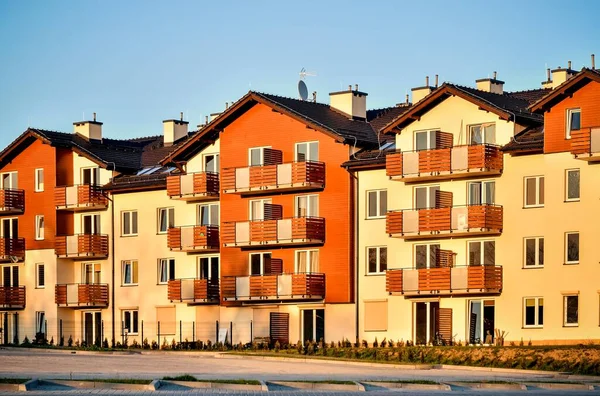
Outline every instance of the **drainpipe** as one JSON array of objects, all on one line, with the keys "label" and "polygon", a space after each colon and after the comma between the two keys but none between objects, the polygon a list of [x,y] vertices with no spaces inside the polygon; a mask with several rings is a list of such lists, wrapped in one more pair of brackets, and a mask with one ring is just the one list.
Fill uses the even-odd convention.
[{"label": "drainpipe", "polygon": [[115,283],[115,242],[115,207],[114,200],[111,199],[111,255],[112,269],[111,273],[112,279],[112,296],[111,300],[112,316],[112,337],[111,341],[113,349],[115,346],[115,288],[116,290]]},{"label": "drainpipe", "polygon": [[355,225],[354,229],[355,231],[353,236],[354,240],[354,247],[355,293],[355,340],[359,340],[359,259],[358,261],[359,253],[359,217],[358,213],[359,181],[358,174],[350,171],[350,176],[354,179],[352,185],[354,189],[353,194],[353,203],[354,221]]}]

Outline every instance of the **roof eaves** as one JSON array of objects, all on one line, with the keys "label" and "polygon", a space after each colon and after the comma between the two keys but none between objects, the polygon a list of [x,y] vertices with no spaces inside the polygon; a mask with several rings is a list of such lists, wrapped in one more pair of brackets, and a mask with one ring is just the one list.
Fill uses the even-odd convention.
[{"label": "roof eaves", "polygon": [[557,87],[553,89],[550,93],[540,99],[529,106],[529,110],[536,113],[545,109],[547,105],[554,101],[560,95],[565,95],[567,91],[576,85],[584,79],[588,78],[592,81],[600,82],[600,74],[597,70],[585,68],[583,68],[578,74],[567,80]]}]

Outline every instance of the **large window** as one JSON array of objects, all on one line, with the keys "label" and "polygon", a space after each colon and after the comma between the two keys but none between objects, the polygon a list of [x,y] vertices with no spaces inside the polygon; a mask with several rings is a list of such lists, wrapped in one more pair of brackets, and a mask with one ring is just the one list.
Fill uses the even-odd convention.
[{"label": "large window", "polygon": [[19,287],[19,265],[5,265],[0,267],[2,271],[0,274],[0,285],[7,287]]},{"label": "large window", "polygon": [[271,204],[271,198],[267,199],[250,200],[249,205],[250,213],[249,220],[253,221],[256,220],[265,220],[265,204]]},{"label": "large window", "polygon": [[263,275],[271,273],[271,253],[266,253],[251,253],[249,257],[250,263],[250,275]]},{"label": "large window", "polygon": [[415,268],[417,269],[434,268],[439,267],[440,259],[440,244],[423,244],[421,245],[415,245]]},{"label": "large window", "polygon": [[45,335],[46,333],[46,322],[45,311],[37,311],[36,314],[36,333],[40,334],[41,333]]},{"label": "large window", "polygon": [[44,240],[45,236],[44,230],[45,228],[44,215],[36,215],[35,218],[35,239],[38,240]]},{"label": "large window", "polygon": [[319,205],[318,195],[304,195],[302,196],[296,196],[295,199],[296,208],[295,212],[297,217],[319,217]]},{"label": "large window", "polygon": [[580,198],[580,169],[571,169],[566,171],[565,177],[566,193],[566,201],[578,201]]},{"label": "large window", "polygon": [[174,208],[158,208],[158,233],[167,233],[168,229],[174,227],[175,223],[174,212]]},{"label": "large window", "polygon": [[544,307],[544,299],[541,297],[533,297],[529,298],[524,298],[524,327],[543,327]]},{"label": "large window", "polygon": [[469,260],[468,265],[472,266],[477,265],[495,265],[495,241],[468,241]]},{"label": "large window", "polygon": [[578,326],[578,295],[564,295],[564,326]]},{"label": "large window", "polygon": [[430,130],[428,131],[421,131],[415,132],[414,137],[414,146],[416,151],[435,149],[436,147],[436,139],[438,131],[434,130]]},{"label": "large window", "polygon": [[302,338],[303,342],[308,341],[319,341],[325,339],[325,327],[324,323],[325,319],[325,309],[316,309],[314,310],[302,310]]},{"label": "large window", "polygon": [[533,177],[526,177],[524,181],[525,185],[525,207],[540,207],[544,205],[544,176],[537,176]]},{"label": "large window", "polygon": [[18,218],[5,218],[1,220],[2,226],[0,230],[0,233],[3,238],[18,238]]},{"label": "large window", "polygon": [[304,142],[302,143],[297,143],[295,153],[295,160],[299,162],[312,161],[319,161],[319,155],[318,142]]},{"label": "large window", "polygon": [[387,210],[387,190],[376,190],[374,191],[367,191],[367,218],[381,218],[386,216]]},{"label": "large window", "polygon": [[571,139],[571,132],[581,129],[581,111],[578,107],[573,109],[566,109],[566,139]]},{"label": "large window", "polygon": [[314,273],[319,272],[319,250],[300,250],[296,252],[296,273]]},{"label": "large window", "polygon": [[89,168],[82,168],[81,171],[81,184],[90,185],[98,185],[99,183],[99,168],[97,167],[91,167]]},{"label": "large window", "polygon": [[122,236],[134,236],[138,234],[138,215],[137,211],[122,211]]},{"label": "large window", "polygon": [[479,181],[477,182],[472,182],[468,183],[469,189],[468,204],[471,205],[495,204],[495,181]]},{"label": "large window", "polygon": [[36,287],[39,288],[44,288],[45,286],[45,267],[44,263],[37,263],[36,266]]},{"label": "large window", "polygon": [[122,325],[123,329],[123,335],[134,335],[138,334],[139,329],[138,322],[138,310],[123,310],[122,313],[123,321]]},{"label": "large window", "polygon": [[43,192],[44,190],[44,169],[42,168],[38,168],[36,169],[35,170],[35,192]]},{"label": "large window", "polygon": [[473,145],[476,144],[495,144],[495,123],[484,123],[486,124],[473,125],[469,126],[469,143]]},{"label": "large window", "polygon": [[440,189],[440,187],[436,185],[437,186],[414,187],[414,195],[415,209],[419,209],[436,208],[436,199],[437,193]]},{"label": "large window", "polygon": [[525,268],[542,267],[544,264],[544,237],[533,237],[531,238],[525,238],[525,251],[524,266]]},{"label": "large window", "polygon": [[122,285],[136,285],[138,282],[138,260],[126,260],[122,262]]},{"label": "large window", "polygon": [[205,172],[209,172],[218,173],[219,171],[219,154],[205,154],[204,157],[204,170]]},{"label": "large window", "polygon": [[16,171],[12,172],[0,173],[0,182],[1,186],[0,187],[3,189],[17,189],[18,187],[18,173]]},{"label": "large window", "polygon": [[265,163],[265,149],[271,147],[259,147],[255,148],[250,148],[249,151],[249,166],[263,166]]},{"label": "large window", "polygon": [[171,258],[166,258],[164,259],[159,259],[158,264],[158,284],[167,284],[169,280],[175,280],[175,259]]},{"label": "large window", "polygon": [[100,284],[102,280],[101,275],[101,263],[83,263],[83,284]]},{"label": "large window", "polygon": [[565,234],[565,256],[566,264],[579,264],[579,232],[569,232]]},{"label": "large window", "polygon": [[100,227],[101,223],[99,214],[91,214],[87,215],[82,215],[82,229],[84,234],[100,234]]},{"label": "large window", "polygon": [[198,266],[197,279],[209,279],[218,280],[219,276],[219,256],[203,256],[198,258]]},{"label": "large window", "polygon": [[198,216],[197,225],[219,225],[219,203],[213,203],[211,204],[204,204],[198,205]]},{"label": "large window", "polygon": [[384,273],[387,269],[387,247],[367,247],[367,274],[380,274]]}]

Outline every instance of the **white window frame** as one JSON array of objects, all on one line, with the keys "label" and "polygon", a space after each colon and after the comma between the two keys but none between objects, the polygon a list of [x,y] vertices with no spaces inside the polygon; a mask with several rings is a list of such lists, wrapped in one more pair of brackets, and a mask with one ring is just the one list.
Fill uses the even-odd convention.
[{"label": "white window frame", "polygon": [[417,186],[413,187],[413,208],[417,210],[417,201],[418,203],[417,195],[417,191],[424,188],[427,192],[427,204],[423,209],[428,209],[435,208],[436,203],[435,200],[435,193],[434,195],[433,202],[431,202],[432,196],[432,189],[435,191],[441,191],[441,186],[438,184],[432,184],[434,185]]},{"label": "white window frame", "polygon": [[[157,234],[164,234],[168,233],[168,229],[175,226],[175,215],[174,211],[175,211],[174,207],[163,207],[157,209]],[[164,212],[166,217],[166,229],[162,231],[161,225],[162,227],[161,220],[162,219],[161,214],[162,212]]]},{"label": "white window frame", "polygon": [[[264,149],[269,149],[272,147],[270,146],[260,146],[258,147],[252,147],[248,148],[248,166],[264,166]],[[252,165],[252,150],[260,150],[260,163],[255,165]]]},{"label": "white window frame", "polygon": [[[380,275],[384,274],[387,270],[387,254],[388,246],[370,246],[366,248],[366,275]],[[371,272],[369,267],[370,251],[375,249],[376,255],[376,260],[375,264],[376,270],[375,272]],[[385,269],[382,270],[381,263],[381,252],[382,248],[386,250],[386,258]]]},{"label": "white window frame", "polygon": [[36,192],[43,192],[44,190],[44,168],[36,168],[34,171],[34,177],[35,181],[34,190]]},{"label": "white window frame", "polygon": [[[6,238],[18,238],[18,236],[19,222],[17,217],[11,217],[9,218],[2,218],[0,221],[0,236]],[[10,234],[5,236],[4,231],[5,227],[4,226],[5,222],[9,222],[9,226]],[[15,226],[16,224],[16,228],[15,230]]]},{"label": "white window frame", "polygon": [[[387,189],[380,189],[376,190],[366,190],[366,219],[378,219],[385,218],[387,213]],[[376,207],[376,215],[370,215],[370,213],[371,193],[375,193]],[[386,206],[385,210],[382,210],[381,201],[381,194],[385,192],[386,198]]]},{"label": "white window frame", "polygon": [[[169,280],[175,280],[175,274],[171,274],[171,262],[173,262],[173,268],[176,272],[176,263],[174,258],[162,258],[158,260],[158,285],[164,285],[168,284]],[[163,267],[166,274],[166,281],[162,281]]]},{"label": "white window frame", "polygon": [[[573,202],[580,201],[581,191],[581,174],[580,169],[576,168],[578,169],[567,169],[565,172],[565,201],[568,202]],[[578,175],[579,188],[577,192],[577,197],[571,198],[569,198],[569,177],[570,173],[573,173],[577,171]]]},{"label": "white window frame", "polygon": [[85,235],[85,219],[89,217],[91,219],[90,223],[91,227],[91,234],[96,235],[100,234],[101,232],[101,218],[100,214],[96,213],[91,213],[89,214],[85,214],[81,215],[81,233]]},{"label": "white window frame", "polygon": [[80,178],[81,176],[80,183],[82,185],[84,185],[84,173],[89,170],[90,172],[90,177],[91,181],[90,185],[99,185],[100,183],[100,168],[98,167],[83,167],[81,168],[80,169]]},{"label": "white window frame", "polygon": [[[265,266],[264,268],[265,263],[264,261],[265,255],[271,255],[271,259],[273,259],[273,257],[272,252],[268,251],[270,252],[265,252],[249,253],[248,264],[248,273],[250,276],[265,275]],[[252,256],[255,255],[259,255],[260,257],[260,274],[256,274],[252,275]]]},{"label": "white window frame", "polygon": [[[543,323],[540,324],[539,315],[540,300],[542,300],[542,308],[544,305],[544,297],[523,297],[523,328],[543,328]],[[526,324],[526,314],[527,300],[535,300],[534,310],[535,308],[534,315],[534,324],[530,325]]]},{"label": "white window frame", "polygon": [[[121,315],[123,327],[122,328],[123,335],[138,335],[140,326],[139,325],[139,309],[126,309],[122,311],[122,315]],[[137,317],[137,324],[138,332],[133,332],[134,326],[134,316]],[[126,313],[129,313],[129,322],[128,324],[125,318]],[[125,333],[126,329],[128,333]],[[127,330],[131,329],[131,331]]]},{"label": "white window frame", "polygon": [[[580,246],[581,242],[580,237],[580,233],[577,231],[573,231],[571,232],[566,232],[565,235],[565,243],[564,248],[565,254],[564,259],[565,257],[565,264],[573,265],[575,264],[579,264],[581,259],[580,255],[581,253],[581,248]],[[578,240],[577,247],[578,251],[577,256],[578,254],[578,259],[576,260],[571,260],[571,262],[568,258],[568,241],[569,235],[573,235],[575,234],[579,235],[578,236]]]},{"label": "white window frame", "polygon": [[[122,260],[122,280],[121,285],[126,286],[133,286],[138,285],[139,279],[139,261],[135,259],[129,260]],[[130,274],[131,278],[128,283],[126,280],[127,267],[130,267]],[[137,277],[137,283],[135,280]]]},{"label": "white window frame", "polygon": [[[221,262],[220,257],[217,253],[217,255],[205,255],[197,257],[196,266],[197,268],[196,279],[209,279],[209,280],[213,279],[217,280],[219,278],[220,270],[220,266]],[[208,259],[208,276],[202,278],[201,273],[201,259]],[[215,257],[218,261],[218,270],[219,274],[216,274],[216,276],[212,273],[212,269],[211,262]]]},{"label": "white window frame", "polygon": [[[272,199],[270,198],[266,198],[264,199],[259,199],[249,200],[249,215],[248,219],[251,221],[260,221],[264,220],[264,205],[267,204],[272,204]],[[254,213],[253,208],[253,203],[256,203],[254,202],[259,202],[263,204],[259,206],[260,208],[260,212],[258,213]]]},{"label": "white window frame", "polygon": [[[479,244],[480,246],[480,258],[481,265],[495,265],[496,261],[496,251],[495,240],[491,239],[483,239],[481,240],[471,240],[467,241],[467,266],[471,265],[470,264],[470,248],[471,244]],[[494,244],[494,264],[485,263],[485,244],[486,242],[490,242]]]},{"label": "white window frame", "polygon": [[[544,237],[524,237],[523,266],[524,269],[539,268],[543,268],[545,259],[545,244]],[[536,262],[532,265],[527,264],[527,241],[534,241],[535,256],[534,260]],[[541,260],[540,259],[540,241],[542,241],[543,250]]]},{"label": "white window frame", "polygon": [[[36,267],[35,271],[36,277],[36,288],[40,289],[45,288],[45,278],[46,280],[45,271],[45,264],[43,263],[36,263]],[[43,283],[40,282],[40,269],[42,270],[43,274]]]},{"label": "white window frame", "polygon": [[[433,129],[429,130],[424,130],[414,131],[413,134],[413,147],[414,151],[420,151],[433,150],[437,148],[435,143],[434,143],[434,147],[431,147],[431,138],[432,140],[431,134],[434,134],[434,142],[437,140],[437,133],[441,131],[438,129]],[[419,150],[417,148],[417,135],[422,133],[426,133],[427,135],[427,148],[426,148]]]},{"label": "white window frame", "polygon": [[[302,273],[319,273],[320,269],[320,254],[318,249],[306,249],[304,250],[296,250],[294,255],[295,263],[294,268],[296,273],[300,273],[299,264],[299,255],[302,253],[306,254],[306,260],[307,266],[310,270]],[[316,264],[312,263],[312,257],[311,253],[313,253],[316,252],[318,258]],[[314,269],[314,264],[318,267]]]},{"label": "white window frame", "polygon": [[[15,287],[19,286],[20,282],[20,273],[18,265],[2,265],[0,268],[0,285],[8,284],[10,286]],[[9,268],[8,274],[9,277],[8,282],[5,277],[5,268]]]},{"label": "white window frame", "polygon": [[[220,205],[218,202],[216,203],[197,204],[197,225],[203,225],[201,220],[202,220],[201,215],[203,206],[208,208],[207,214],[208,212],[208,223],[204,224],[205,225],[214,225],[218,226],[220,217]],[[217,218],[213,220],[212,208],[217,207]]]},{"label": "white window frame", "polygon": [[431,254],[432,246],[438,246],[438,256],[441,249],[441,245],[438,241],[438,243],[418,243],[413,245],[413,269],[419,269],[417,266],[417,248],[422,246],[426,248],[426,269],[433,268],[437,268],[434,266],[438,263],[431,263]]},{"label": "white window frame", "polygon": [[[581,109],[579,108],[569,108],[571,109],[566,109],[566,123],[565,138],[567,139],[571,139],[571,134],[574,129],[572,129],[572,114],[577,113],[579,113],[580,117],[580,128],[581,128]],[[580,129],[576,129],[576,130],[580,130]]]},{"label": "white window frame", "polygon": [[[545,203],[545,190],[543,194],[544,196],[544,202],[540,204],[540,180],[544,178],[544,190],[545,188],[545,176],[541,175],[537,176],[528,176],[524,177],[524,185],[523,183],[524,191],[524,207],[529,208],[544,207]],[[535,191],[535,204],[527,204],[527,181],[531,179],[536,180],[535,185],[536,186]]]},{"label": "white window frame", "polygon": [[[82,263],[82,284],[100,284],[102,279],[102,267],[100,263],[94,262]],[[90,272],[91,276],[90,282],[87,282],[86,278],[88,266],[92,268],[92,271]],[[98,267],[100,269],[97,271]]]},{"label": "white window frame", "polygon": [[[294,200],[295,206],[294,211],[295,217],[319,217],[319,196],[316,194],[312,194],[308,195],[297,195]],[[306,216],[300,216],[299,212],[300,206],[300,200],[305,199],[306,203]],[[314,211],[317,213],[310,214]]]},{"label": "white window frame", "polygon": [[[18,189],[18,171],[10,171],[8,172],[4,172],[0,173],[0,187],[3,189]],[[6,185],[5,180],[6,175],[7,177],[8,175],[8,185]],[[16,185],[13,185],[13,181],[14,183]],[[13,177],[14,174],[14,179]]]},{"label": "white window frame", "polygon": [[35,218],[35,240],[44,240],[45,238],[45,220],[44,215],[36,215]]},{"label": "white window frame", "polygon": [[[298,151],[298,147],[302,145],[306,145],[306,157],[304,161],[301,162],[308,162],[310,161],[315,162],[319,161],[319,142],[317,141],[309,141],[307,142],[303,142],[295,143],[294,156],[294,158],[295,162],[299,162],[298,156],[299,152]],[[317,146],[317,158],[312,158],[310,154],[310,145],[312,144],[316,144]]]},{"label": "white window frame", "polygon": [[[138,223],[139,217],[137,214],[137,210],[126,210],[121,212],[121,236],[137,236],[139,231]],[[125,217],[129,217],[129,224],[130,230],[126,234],[125,225]],[[136,213],[135,220],[135,227],[134,226],[134,218],[133,213]],[[136,232],[132,232],[136,229]]]},{"label": "white window frame", "polygon": [[[220,163],[220,157],[219,153],[207,153],[202,155],[202,168],[204,172],[206,172],[219,173]],[[206,161],[208,157],[213,157],[214,160],[216,160],[216,170],[208,170],[206,167]]]},{"label": "white window frame", "polygon": [[[564,294],[563,297],[563,326],[566,327],[578,327],[579,325],[579,294]],[[577,299],[577,322],[571,323],[568,322],[567,313],[567,301],[569,297],[576,297]]]},{"label": "white window frame", "polygon": [[[473,181],[467,183],[467,191],[468,205],[495,205],[495,188],[496,188],[494,180],[481,180],[479,181]],[[471,192],[471,185],[479,185],[480,203],[474,203],[472,199]],[[493,185],[493,197],[488,197],[487,189],[487,185]]]},{"label": "white window frame", "polygon": [[47,330],[46,328],[46,324],[47,320],[45,315],[45,311],[36,311],[36,330],[35,328],[36,334],[41,333],[46,334]]},{"label": "white window frame", "polygon": [[[468,141],[470,145],[485,144],[495,144],[496,140],[496,124],[493,122],[488,122],[486,123],[472,124],[467,127],[468,131]],[[473,129],[480,126],[481,130],[481,143],[472,143],[473,137]],[[494,130],[492,142],[487,142],[488,138],[485,127],[494,125]]]}]

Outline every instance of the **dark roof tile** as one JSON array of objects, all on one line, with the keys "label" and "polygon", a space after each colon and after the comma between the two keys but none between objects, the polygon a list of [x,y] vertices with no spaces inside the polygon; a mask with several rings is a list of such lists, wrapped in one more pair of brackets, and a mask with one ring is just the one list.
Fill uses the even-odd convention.
[{"label": "dark roof tile", "polygon": [[535,126],[526,129],[520,132],[513,137],[510,142],[503,146],[502,150],[506,152],[542,152],[544,147],[544,130],[543,126]]}]

